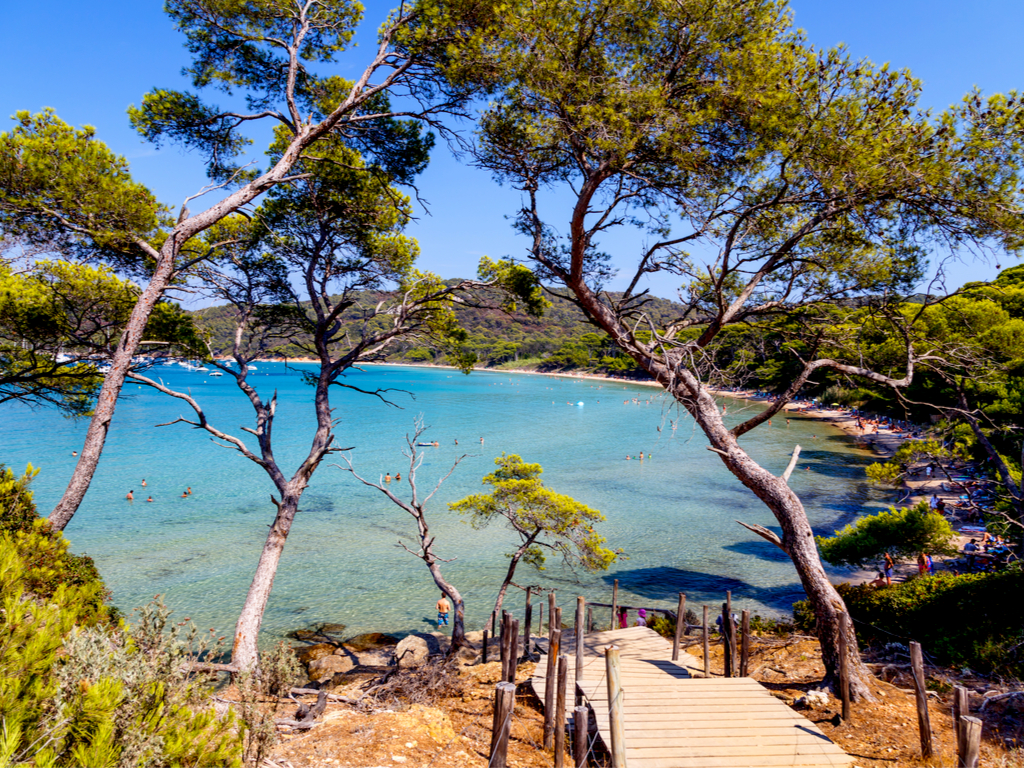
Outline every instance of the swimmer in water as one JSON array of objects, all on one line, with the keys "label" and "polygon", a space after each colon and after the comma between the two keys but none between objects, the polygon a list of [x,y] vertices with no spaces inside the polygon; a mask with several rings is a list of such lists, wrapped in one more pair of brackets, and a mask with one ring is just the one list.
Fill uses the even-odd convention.
[{"label": "swimmer in water", "polygon": [[188,498],[188,494],[187,492],[183,492],[181,496],[181,498]]},{"label": "swimmer in water", "polygon": [[399,473],[397,473],[395,477],[396,482],[397,481],[401,481],[401,474]]},{"label": "swimmer in water", "polygon": [[152,502],[154,501],[152,497],[153,496],[149,496],[146,500],[148,502]]},{"label": "swimmer in water", "polygon": [[142,479],[141,483],[142,487],[146,487],[147,485],[147,483],[145,479]]},{"label": "swimmer in water", "polygon": [[187,487],[186,493],[190,496],[192,492],[191,487]]},{"label": "swimmer in water", "polygon": [[390,473],[387,473],[384,478],[386,483],[390,483],[392,480]]},{"label": "swimmer in water", "polygon": [[73,457],[77,457],[78,456],[78,452],[77,451],[73,451],[72,454]]},{"label": "swimmer in water", "polygon": [[126,500],[131,501],[133,501],[134,498],[133,494],[133,490],[130,490],[126,496]]}]

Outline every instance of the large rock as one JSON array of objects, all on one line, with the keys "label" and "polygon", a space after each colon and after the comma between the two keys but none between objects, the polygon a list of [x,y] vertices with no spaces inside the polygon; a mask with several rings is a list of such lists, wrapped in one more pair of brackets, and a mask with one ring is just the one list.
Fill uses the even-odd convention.
[{"label": "large rock", "polygon": [[301,664],[308,666],[312,662],[327,656],[333,655],[336,650],[336,646],[329,643],[320,643],[302,648],[296,649],[296,655]]},{"label": "large rock", "polygon": [[331,655],[323,657],[311,662],[308,667],[310,679],[316,682],[319,682],[327,678],[333,678],[334,675],[341,673],[346,673],[355,668],[356,664],[349,656],[343,656]]},{"label": "large rock", "polygon": [[400,667],[417,667],[423,665],[430,656],[430,649],[427,639],[421,635],[409,635],[403,639],[396,645],[394,653],[396,664]]}]

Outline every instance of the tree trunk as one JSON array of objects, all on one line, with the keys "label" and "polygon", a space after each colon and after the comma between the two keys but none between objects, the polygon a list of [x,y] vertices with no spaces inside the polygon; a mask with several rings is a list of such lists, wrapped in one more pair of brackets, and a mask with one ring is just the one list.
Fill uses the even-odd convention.
[{"label": "tree trunk", "polygon": [[130,368],[132,359],[137,351],[153,308],[164,292],[169,282],[173,265],[173,254],[162,251],[157,267],[149,284],[137,301],[113,357],[111,369],[105,377],[76,467],[61,499],[48,517],[50,525],[57,530],[63,530],[75,514],[88,490],[98,465],[120,393]]},{"label": "tree trunk", "polygon": [[500,615],[504,597],[508,587],[514,577],[514,573],[519,562],[532,540],[523,545],[512,555],[506,576],[499,590],[496,601],[494,611],[494,615]]},{"label": "tree trunk", "polygon": [[850,694],[855,699],[874,700],[869,683],[874,678],[860,659],[851,623],[841,622],[841,614],[847,611],[842,598],[829,581],[820,560],[812,530],[801,502],[783,477],[776,477],[757,464],[740,446],[736,437],[725,425],[714,398],[686,362],[692,350],[684,349],[657,355],[632,339],[611,308],[606,305],[579,279],[567,277],[564,281],[580,300],[581,307],[646,371],[691,414],[729,470],[771,510],[783,531],[779,545],[792,561],[817,618],[818,634],[826,672],[825,683],[837,691],[840,677],[839,652],[839,633],[846,632]]},{"label": "tree trunk", "polygon": [[855,635],[850,624],[841,620],[846,608],[841,597],[828,579],[821,562],[812,530],[801,502],[783,477],[776,477],[757,464],[740,446],[736,438],[725,426],[714,398],[707,389],[694,380],[694,386],[685,389],[679,384],[669,388],[670,392],[689,409],[730,471],[748,488],[769,507],[782,529],[781,546],[793,563],[806,593],[813,606],[817,621],[817,631],[826,672],[825,683],[837,691],[840,677],[839,635],[845,633],[851,696],[856,700],[874,700],[868,682],[874,678],[859,657]]},{"label": "tree trunk", "polygon": [[232,654],[232,663],[240,670],[253,670],[258,662],[258,637],[264,613],[288,534],[298,508],[298,496],[285,496],[280,503],[275,520],[269,532],[244,604],[236,625]]},{"label": "tree trunk", "polygon": [[464,601],[457,589],[444,579],[439,566],[436,561],[426,563],[438,588],[448,596],[452,601],[454,617],[452,627],[451,643],[449,653],[454,654],[458,649],[466,646],[467,642],[465,637],[464,616]]}]

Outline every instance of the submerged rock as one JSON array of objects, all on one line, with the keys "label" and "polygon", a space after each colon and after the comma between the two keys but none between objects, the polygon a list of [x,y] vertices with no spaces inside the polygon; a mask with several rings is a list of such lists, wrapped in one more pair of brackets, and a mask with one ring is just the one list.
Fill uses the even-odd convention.
[{"label": "submerged rock", "polygon": [[341,644],[343,648],[357,654],[366,651],[374,651],[389,647],[394,646],[398,643],[398,639],[392,635],[376,632],[371,632],[358,635],[348,639]]},{"label": "submerged rock", "polygon": [[315,643],[316,642],[329,642],[338,643],[341,641],[346,625],[338,623],[321,623],[312,627],[303,629],[298,629],[288,633],[288,637],[305,642]]}]

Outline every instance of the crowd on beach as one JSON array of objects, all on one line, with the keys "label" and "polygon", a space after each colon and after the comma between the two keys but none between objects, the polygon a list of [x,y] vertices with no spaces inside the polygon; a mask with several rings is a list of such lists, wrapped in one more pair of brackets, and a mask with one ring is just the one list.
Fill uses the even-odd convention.
[{"label": "crowd on beach", "polygon": [[[956,460],[924,460],[900,467],[904,476],[904,503],[914,504],[927,499],[930,508],[946,517],[959,535],[957,546],[960,556],[940,558],[937,565],[929,553],[921,553],[916,565],[918,575],[934,574],[937,566],[954,573],[982,572],[1002,569],[1019,557],[1015,544],[989,532],[986,523],[996,517],[995,503],[998,495],[998,483],[985,477],[981,467],[972,462]],[[797,398],[786,405],[786,410],[829,421],[884,458],[892,458],[905,440],[928,438],[928,427],[883,415],[870,414],[859,409],[825,404],[815,398]],[[884,571],[878,573],[871,584],[890,584],[897,571],[907,575],[914,573],[914,564],[899,569],[888,557]],[[735,389],[721,393],[744,399],[773,403],[778,397],[770,393]]]}]

